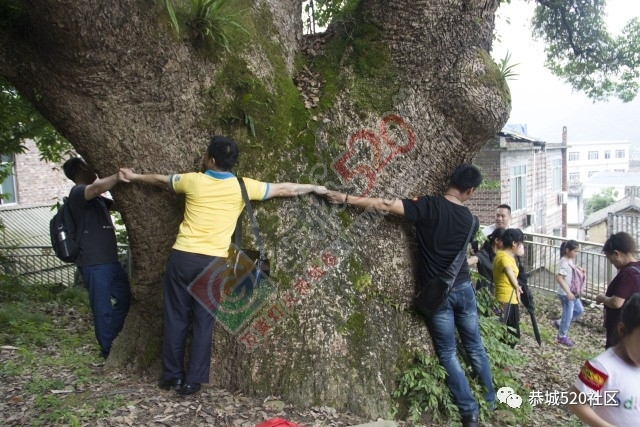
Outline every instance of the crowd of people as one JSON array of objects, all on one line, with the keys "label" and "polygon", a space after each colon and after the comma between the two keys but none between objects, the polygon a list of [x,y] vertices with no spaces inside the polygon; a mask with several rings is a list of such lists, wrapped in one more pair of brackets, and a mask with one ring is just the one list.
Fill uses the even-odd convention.
[{"label": "crowd of people", "polygon": [[[108,357],[114,339],[122,329],[129,306],[131,293],[127,276],[117,258],[114,228],[109,213],[111,201],[101,195],[118,183],[138,183],[156,186],[185,195],[184,217],[168,260],[163,279],[163,328],[161,389],[170,389],[185,397],[197,392],[209,379],[212,337],[216,317],[200,305],[188,291],[187,286],[214,260],[227,257],[236,222],[245,206],[238,179],[232,172],[240,151],[234,140],[221,136],[213,136],[204,155],[202,171],[170,175],[136,173],[130,168],[124,168],[101,180],[81,158],[70,159],[63,167],[66,176],[76,184],[70,194],[72,211],[77,223],[84,223],[77,266],[88,288],[96,335],[103,356]],[[502,203],[496,208],[495,223],[481,230],[486,239],[459,268],[443,301],[425,320],[439,361],[447,373],[446,380],[464,427],[478,426],[479,407],[460,362],[455,335],[456,330],[474,374],[484,388],[484,399],[495,409],[496,394],[488,357],[480,335],[475,289],[488,288],[500,305],[497,315],[517,340],[520,336],[520,306],[527,277],[522,261],[525,237],[521,230],[511,227],[511,208]],[[476,235],[478,220],[464,204],[473,196],[483,179],[478,167],[462,163],[452,174],[444,194],[392,200],[383,198],[359,197],[313,185],[290,183],[270,183],[244,178],[249,199],[258,201],[276,197],[288,197],[314,193],[331,203],[391,213],[412,223],[419,252],[418,291],[444,272],[467,246],[469,229]],[[586,364],[571,390],[580,393],[618,390],[621,397],[629,396],[640,402],[637,385],[640,374],[640,294],[640,263],[635,259],[636,243],[627,233],[615,233],[604,244],[603,252],[618,272],[604,294],[596,296],[596,302],[604,306],[607,351]],[[562,309],[562,316],[554,321],[558,345],[574,346],[568,335],[571,324],[583,313],[579,284],[585,277],[585,269],[574,264],[580,249],[578,242],[570,240],[562,244],[556,273],[557,293]],[[622,407],[604,412],[586,405],[577,405],[570,409],[588,425],[630,425]],[[188,364],[184,366],[188,326],[193,329]],[[482,277],[474,286],[470,271],[474,264]],[[640,417],[636,404],[635,416]],[[603,381],[589,381],[597,377]]]},{"label": "crowd of people", "polygon": [[[636,258],[637,248],[635,240],[628,233],[620,232],[611,235],[604,244],[602,251],[608,260],[617,270],[617,274],[607,287],[606,292],[595,296],[596,303],[604,305],[604,325],[606,332],[605,352],[588,361],[583,365],[575,382],[568,391],[574,402],[568,405],[570,410],[589,426],[640,426],[640,408],[637,404],[640,400],[640,349],[640,263]],[[468,258],[469,265],[476,265],[478,273],[483,277],[478,281],[480,288],[487,287],[502,305],[499,319],[506,324],[514,336],[519,337],[517,310],[522,289],[517,279],[523,268],[517,259],[524,254],[522,249],[523,235],[521,231],[510,227],[511,213],[509,205],[500,205],[496,212],[496,223],[483,229],[487,238],[484,244]],[[562,315],[551,323],[558,331],[556,343],[572,348],[575,344],[568,336],[570,325],[583,314],[584,310],[581,300],[586,281],[586,269],[574,263],[580,251],[580,244],[574,240],[568,240],[561,243],[558,263],[555,274],[556,292],[561,305]]]}]

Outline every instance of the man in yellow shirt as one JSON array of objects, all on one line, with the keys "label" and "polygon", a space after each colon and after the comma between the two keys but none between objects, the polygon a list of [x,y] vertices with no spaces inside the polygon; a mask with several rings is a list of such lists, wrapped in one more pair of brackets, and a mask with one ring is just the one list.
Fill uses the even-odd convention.
[{"label": "man in yellow shirt", "polygon": [[[159,386],[164,389],[172,389],[184,397],[199,391],[202,383],[208,383],[209,379],[212,339],[215,317],[189,294],[188,285],[217,257],[226,257],[237,220],[245,206],[238,180],[231,170],[237,162],[239,149],[235,142],[223,136],[214,136],[209,144],[204,161],[206,171],[172,175],[137,174],[127,167],[120,170],[125,180],[149,184],[185,194],[185,208],[184,217],[168,261],[163,281],[163,314],[164,318],[162,360],[163,371]],[[276,197],[289,197],[311,193],[324,194],[327,190],[322,186],[291,183],[266,183],[243,177],[250,200],[264,200]],[[193,336],[191,343],[188,370],[184,371],[184,354],[190,311],[193,312]]]}]

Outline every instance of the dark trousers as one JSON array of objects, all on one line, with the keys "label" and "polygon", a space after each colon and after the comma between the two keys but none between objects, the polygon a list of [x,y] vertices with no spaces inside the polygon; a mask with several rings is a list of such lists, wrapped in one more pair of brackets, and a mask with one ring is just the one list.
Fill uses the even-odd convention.
[{"label": "dark trousers", "polygon": [[[172,250],[168,262],[163,281],[163,310],[164,320],[162,354],[163,380],[170,380],[178,378],[184,379],[186,383],[208,383],[209,379],[213,329],[216,318],[189,293],[188,286],[216,257],[190,253],[176,250]],[[185,351],[190,315],[192,320],[192,337],[189,358],[188,368],[185,375],[184,364]]]},{"label": "dark trousers", "polygon": [[122,329],[130,304],[131,295],[129,282],[127,274],[119,262],[78,267],[88,291],[88,295],[94,318],[94,327],[96,337],[104,357],[108,356],[114,339]]}]

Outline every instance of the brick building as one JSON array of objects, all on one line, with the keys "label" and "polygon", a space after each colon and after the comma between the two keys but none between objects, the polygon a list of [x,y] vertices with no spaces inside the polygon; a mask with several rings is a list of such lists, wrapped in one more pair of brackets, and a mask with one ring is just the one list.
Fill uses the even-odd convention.
[{"label": "brick building", "polygon": [[474,163],[481,168],[488,188],[477,189],[475,196],[466,204],[479,218],[482,225],[494,223],[495,208],[500,204],[509,204],[512,209],[512,225],[527,232],[564,236],[566,232],[566,147],[562,144],[551,144],[514,131],[503,130],[485,145],[476,157]]},{"label": "brick building", "polygon": [[27,139],[24,143],[26,149],[24,153],[7,156],[2,154],[2,162],[14,162],[13,173],[0,184],[0,192],[10,195],[7,199],[2,198],[0,210],[7,206],[14,206],[54,205],[57,200],[67,195],[74,184],[65,177],[60,166],[42,161],[38,150],[34,141]]}]

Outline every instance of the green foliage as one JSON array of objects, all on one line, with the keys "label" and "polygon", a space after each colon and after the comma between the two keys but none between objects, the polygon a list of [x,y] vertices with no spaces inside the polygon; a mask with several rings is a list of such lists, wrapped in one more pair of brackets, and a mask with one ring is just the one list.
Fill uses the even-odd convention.
[{"label": "green foliage", "polygon": [[[101,360],[93,332],[88,311],[88,297],[85,289],[64,287],[59,285],[44,285],[27,283],[10,276],[0,276],[0,343],[18,347],[13,356],[0,366],[0,376],[4,382],[20,382],[22,390],[30,396],[29,402],[38,415],[29,425],[68,425],[72,426],[93,425],[123,404],[122,396],[112,396],[89,400],[77,392],[90,385],[104,382],[104,378],[92,372],[91,366],[95,366]],[[53,394],[50,390],[74,390],[73,394]],[[95,353],[87,352],[87,348],[96,348]],[[50,351],[41,351],[44,346]]]},{"label": "green foliage", "polygon": [[[190,11],[186,16],[186,26],[190,28],[191,32],[191,36],[194,41],[203,41],[207,40],[211,42],[215,45],[222,46],[226,51],[230,51],[230,38],[233,30],[237,30],[249,34],[241,24],[239,20],[244,11],[234,12],[230,11],[230,5],[234,3],[229,0],[191,0],[191,6]],[[181,32],[180,19],[184,14],[180,14],[180,7],[176,8],[172,0],[165,0],[166,6],[170,18],[171,26],[179,37]]]},{"label": "green foliage", "polygon": [[416,357],[413,365],[403,372],[398,386],[392,395],[396,399],[405,399],[408,405],[407,411],[409,416],[416,422],[422,418],[423,414],[430,414],[433,421],[457,420],[459,418],[458,411],[450,396],[446,381],[446,371],[439,363],[437,358],[420,353]]},{"label": "green foliage", "polygon": [[118,244],[129,244],[128,235],[126,227],[124,222],[119,211],[111,211],[112,219],[116,228],[115,233],[116,231],[116,238]]},{"label": "green foliage", "polygon": [[308,32],[315,32],[317,27],[324,28],[332,22],[335,21],[348,19],[349,16],[352,15],[360,2],[360,0],[309,0],[305,2],[304,11],[307,18],[304,23]]},{"label": "green foliage", "polygon": [[[431,417],[431,421],[457,420],[459,416],[457,408],[451,398],[446,384],[444,368],[439,364],[437,358],[418,353],[413,364],[401,373],[398,387],[393,394],[398,403],[406,405],[408,414],[415,422],[427,414]],[[517,368],[524,365],[526,360],[522,354],[510,346],[515,340],[505,325],[496,320],[494,313],[499,304],[486,288],[477,292],[480,333],[489,359],[493,378],[493,383],[496,390],[505,386],[512,387],[517,395],[528,397],[529,393],[517,372]],[[492,410],[484,398],[484,388],[476,379],[471,378],[470,384],[473,393],[480,406],[480,418],[485,421],[491,417]],[[462,367],[467,374],[468,378],[472,377],[472,369],[466,358],[462,345],[458,340],[458,349]],[[519,419],[530,413],[531,408],[527,400],[523,399],[523,405],[517,409],[511,409]]]},{"label": "green foliage", "polygon": [[636,17],[630,20],[618,36],[609,33],[605,24],[605,15],[606,1],[568,0],[538,0],[533,21],[534,35],[546,42],[546,65],[556,75],[564,79],[576,89],[583,92],[594,100],[602,100],[615,96],[626,102],[634,99],[640,87],[639,78],[640,57],[637,53],[640,49],[640,22]]},{"label": "green foliage", "polygon": [[518,75],[513,69],[520,64],[510,64],[511,58],[511,53],[507,51],[504,58],[502,58],[498,64],[499,69],[502,76],[505,80],[515,80]]},{"label": "green foliage", "polygon": [[[40,153],[40,159],[56,163],[60,161],[64,155],[68,154],[72,148],[68,141],[40,114],[36,111],[35,107],[4,79],[0,77],[0,154],[6,155],[24,152],[26,148],[23,144],[24,140],[31,139],[35,141]],[[0,176],[0,180],[4,179],[6,176]]]},{"label": "green foliage", "polygon": [[610,187],[602,190],[601,192],[594,195],[585,202],[585,216],[588,216],[597,211],[605,208],[613,204],[616,200],[618,193],[614,188]]},{"label": "green foliage", "polygon": [[[390,53],[387,45],[382,40],[382,34],[379,28],[369,23],[357,21],[350,23],[347,30],[351,37],[338,37],[328,43],[325,47],[324,55],[316,58],[313,67],[313,71],[318,72],[324,79],[325,83],[319,105],[319,110],[325,110],[331,108],[336,96],[343,91],[349,91],[354,104],[354,111],[367,111],[381,114],[390,111],[393,107],[393,98],[400,90],[397,70],[390,59]],[[351,78],[344,78],[344,69],[348,69],[353,71]]]},{"label": "green foliage", "polygon": [[55,284],[47,285],[26,285],[14,277],[6,276],[0,278],[0,298],[3,302],[0,312],[0,343],[9,345],[20,346],[30,345],[35,346],[43,346],[52,339],[51,318],[41,311],[33,310],[32,305],[51,311],[62,305],[77,305],[86,311],[85,305],[87,297],[84,289],[74,288],[69,288]]}]

